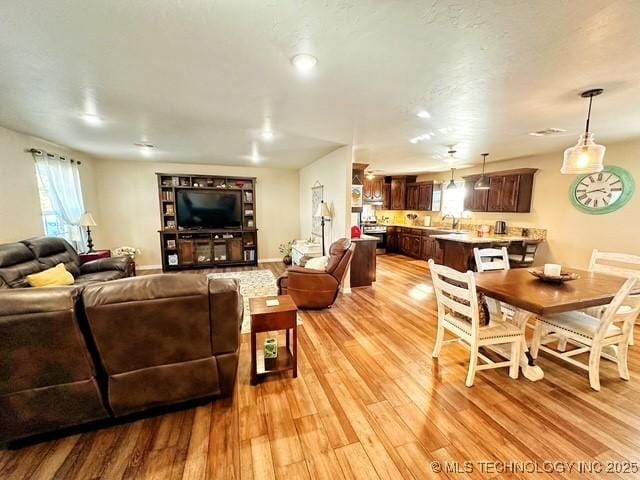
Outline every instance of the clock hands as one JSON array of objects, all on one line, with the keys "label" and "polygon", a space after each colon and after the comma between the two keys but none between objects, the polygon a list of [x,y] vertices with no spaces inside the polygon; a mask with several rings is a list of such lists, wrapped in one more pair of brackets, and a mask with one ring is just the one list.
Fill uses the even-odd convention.
[{"label": "clock hands", "polygon": [[596,189],[589,191],[585,192],[588,194],[598,192],[606,193],[606,190],[603,188],[598,188],[600,189]]}]

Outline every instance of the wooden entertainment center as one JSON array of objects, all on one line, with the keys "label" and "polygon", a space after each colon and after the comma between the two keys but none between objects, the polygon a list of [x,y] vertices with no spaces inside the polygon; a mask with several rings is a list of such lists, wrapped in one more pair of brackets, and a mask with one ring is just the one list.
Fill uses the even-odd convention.
[{"label": "wooden entertainment center", "polygon": [[[173,271],[187,269],[220,267],[238,265],[257,265],[258,253],[258,231],[256,227],[256,218],[255,177],[240,177],[182,174],[156,173],[157,177],[160,207],[161,229],[159,230],[163,271]],[[239,192],[241,200],[241,225],[236,227],[211,229],[195,228],[183,228],[179,225],[177,196],[180,191],[196,191],[205,192],[213,190],[220,191]]]}]

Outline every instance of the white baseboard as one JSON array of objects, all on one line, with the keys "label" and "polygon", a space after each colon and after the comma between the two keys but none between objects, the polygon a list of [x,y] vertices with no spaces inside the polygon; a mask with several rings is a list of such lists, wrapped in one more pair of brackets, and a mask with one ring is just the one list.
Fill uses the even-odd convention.
[{"label": "white baseboard", "polygon": [[267,263],[278,262],[282,262],[282,258],[264,258],[258,260],[258,263]]},{"label": "white baseboard", "polygon": [[162,269],[162,265],[141,265],[143,266],[136,265],[136,270],[151,270]]}]

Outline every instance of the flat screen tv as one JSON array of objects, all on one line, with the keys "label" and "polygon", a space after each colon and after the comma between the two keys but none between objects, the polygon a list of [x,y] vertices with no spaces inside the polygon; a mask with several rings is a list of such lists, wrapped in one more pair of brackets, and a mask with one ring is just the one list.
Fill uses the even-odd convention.
[{"label": "flat screen tv", "polygon": [[229,191],[181,189],[176,189],[177,211],[177,226],[186,229],[211,229],[238,228],[242,226],[241,207],[241,191]]}]

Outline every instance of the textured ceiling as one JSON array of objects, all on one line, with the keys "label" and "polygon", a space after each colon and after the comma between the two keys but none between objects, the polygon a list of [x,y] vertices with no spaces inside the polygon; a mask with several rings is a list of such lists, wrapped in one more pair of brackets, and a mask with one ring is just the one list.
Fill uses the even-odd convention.
[{"label": "textured ceiling", "polygon": [[[456,144],[460,165],[479,162],[481,151],[491,152],[490,160],[558,150],[574,143],[583,127],[587,104],[577,96],[580,90],[596,86],[605,88],[605,94],[595,99],[592,126],[599,143],[640,135],[640,0],[436,1],[205,0],[68,0],[60,2],[25,0],[0,3],[0,124],[99,156],[144,160],[134,143],[145,141],[158,145],[153,160],[251,165],[251,152],[257,151],[264,166],[300,167],[342,144],[355,144],[356,159],[388,172],[416,172],[442,168],[447,145]],[[310,52],[320,60],[313,74],[300,77],[288,60],[298,52]],[[565,136],[535,138],[526,133],[553,126],[569,130]],[[106,122],[100,127],[87,126],[79,116],[94,109]],[[276,135],[272,142],[261,141],[259,133],[267,117]],[[433,138],[414,145],[408,140],[432,130]],[[415,112],[425,109],[431,113],[431,119],[417,118]]]}]

